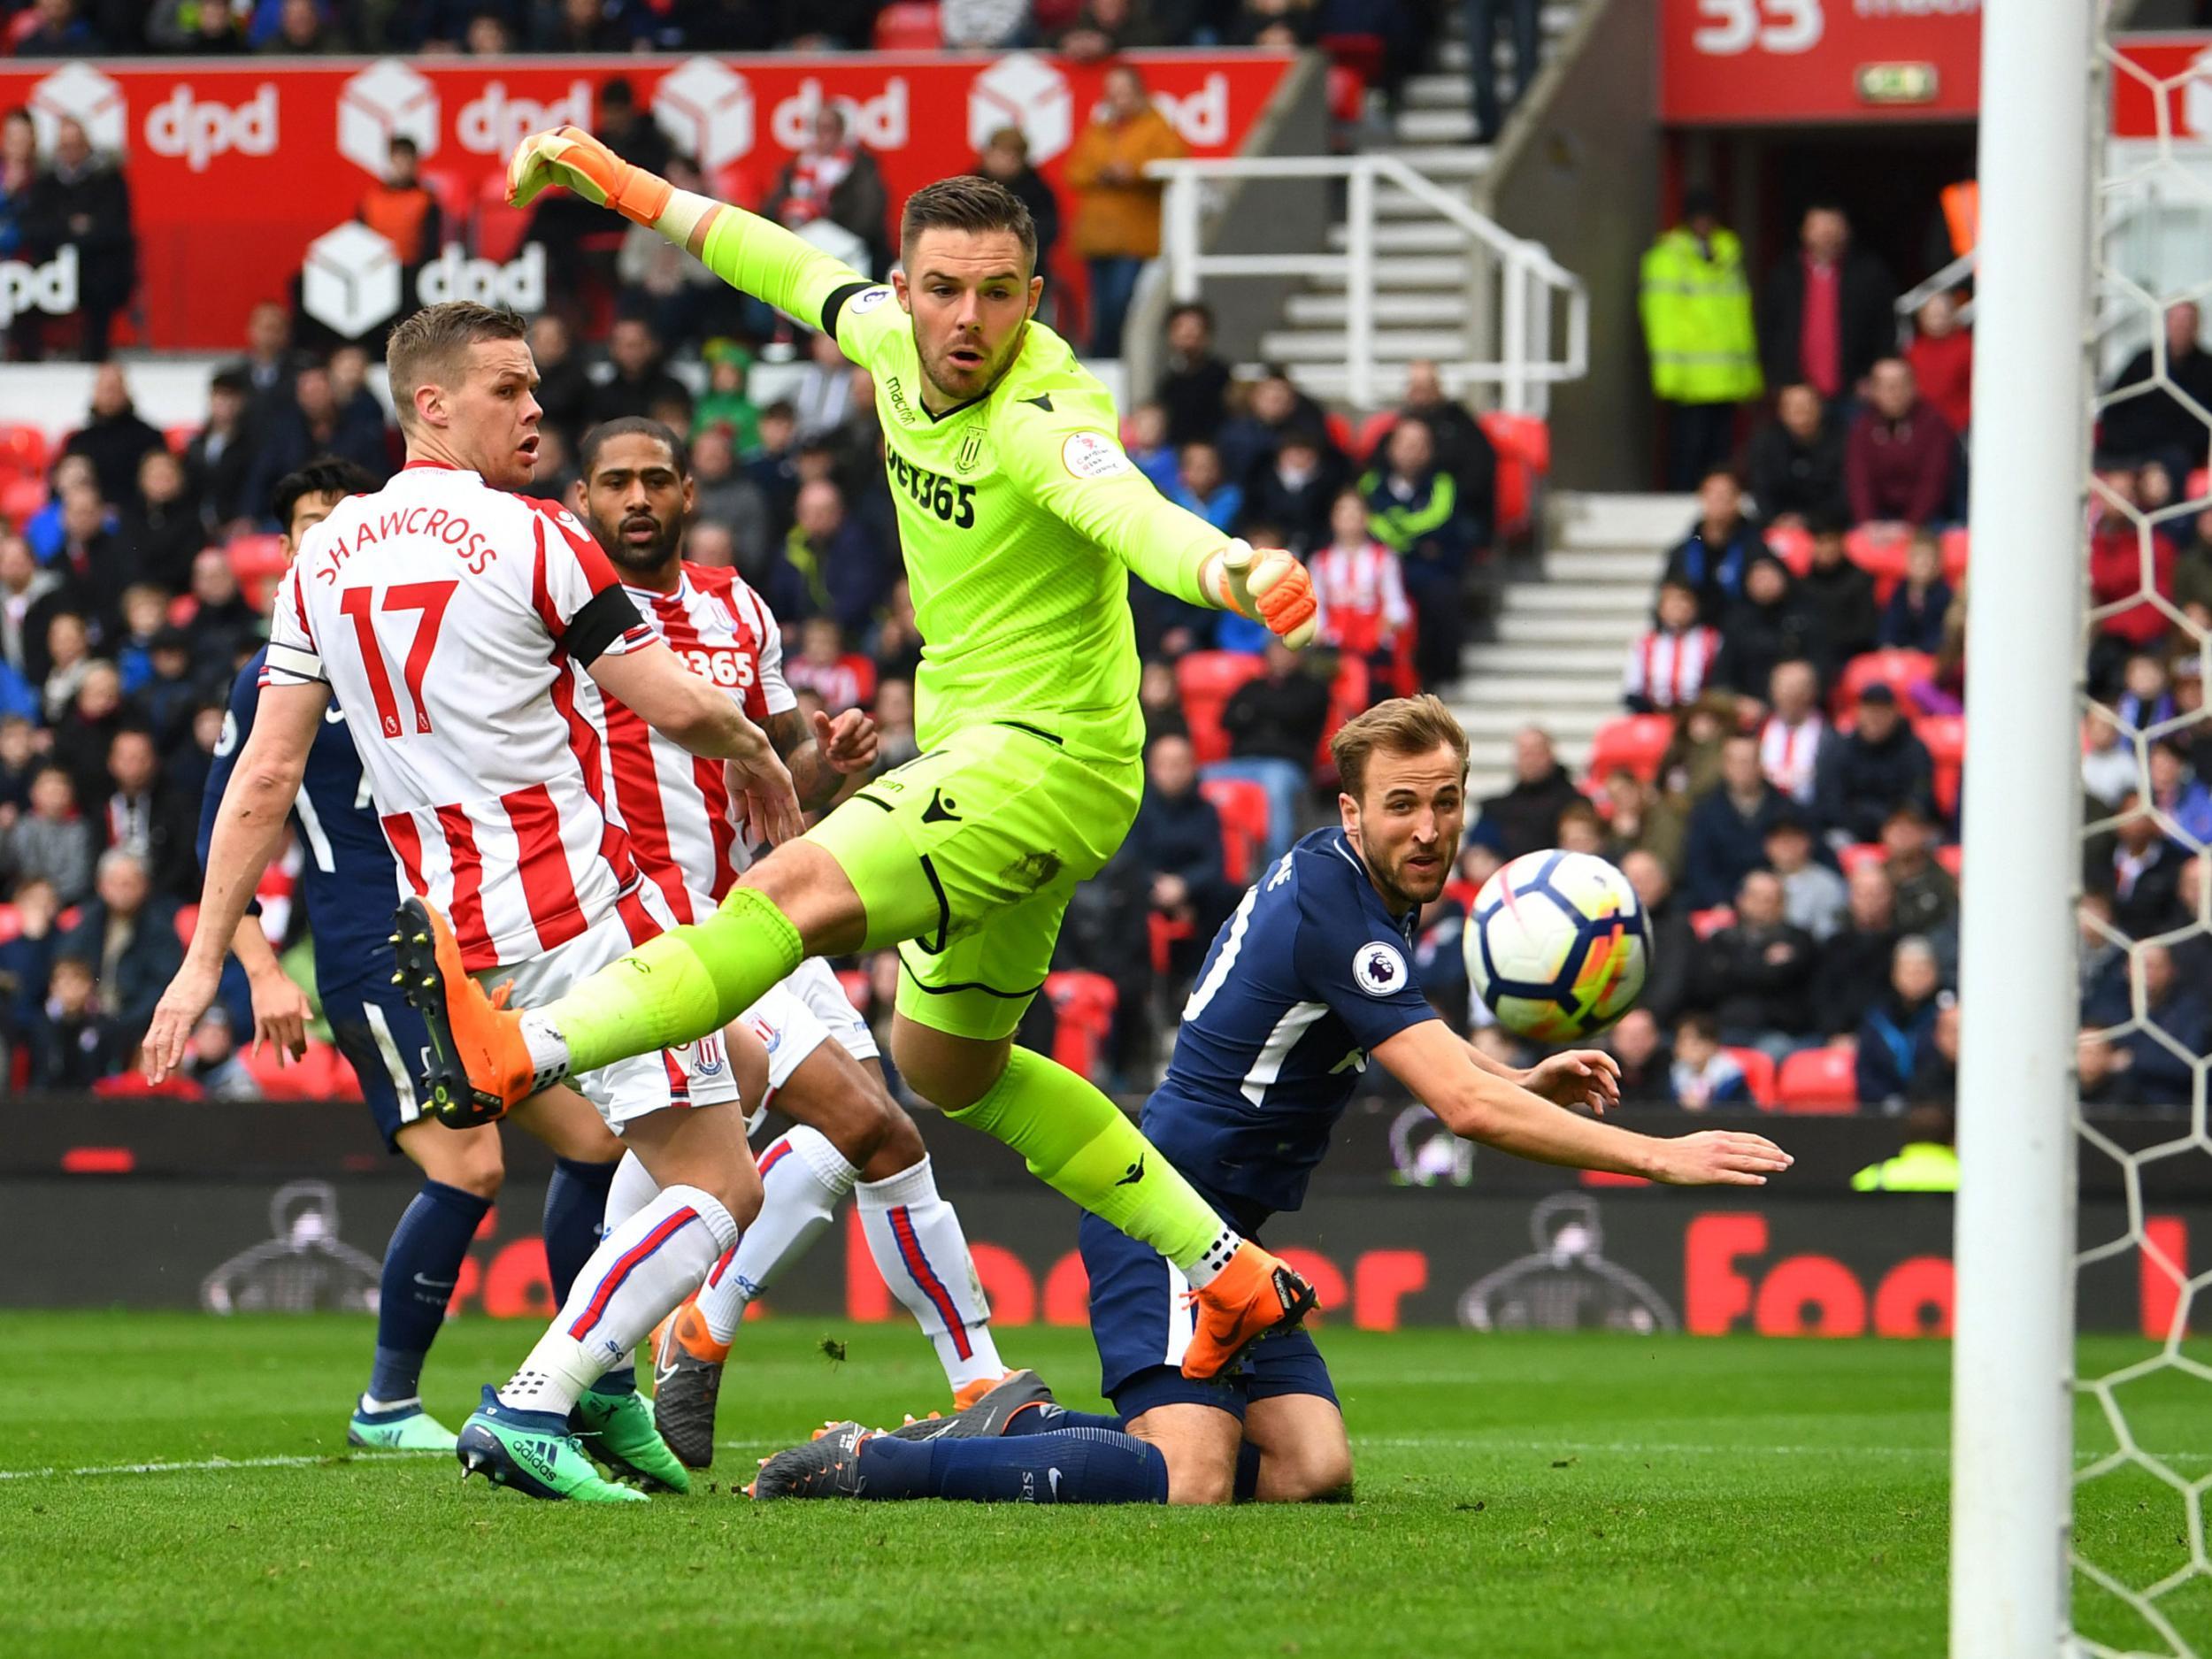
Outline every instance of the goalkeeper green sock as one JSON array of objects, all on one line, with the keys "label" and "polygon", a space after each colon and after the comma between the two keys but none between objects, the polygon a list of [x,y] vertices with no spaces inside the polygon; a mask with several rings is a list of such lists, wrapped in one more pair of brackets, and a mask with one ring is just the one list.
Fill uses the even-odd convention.
[{"label": "goalkeeper green sock", "polygon": [[1150,1246],[1182,1270],[1194,1287],[1210,1282],[1242,1241],[1110,1099],[1083,1078],[1039,1054],[1015,1047],[1004,1071],[990,1091],[971,1107],[946,1115],[993,1135],[1025,1156],[1030,1171],[1053,1188],[1133,1238]]},{"label": "goalkeeper green sock", "polygon": [[719,1029],[797,967],[805,955],[798,930],[773,902],[756,889],[737,886],[707,920],[661,934],[572,988],[565,995],[526,1012],[521,1026],[534,1064],[542,1070],[587,1072],[619,1059],[687,1042]]}]

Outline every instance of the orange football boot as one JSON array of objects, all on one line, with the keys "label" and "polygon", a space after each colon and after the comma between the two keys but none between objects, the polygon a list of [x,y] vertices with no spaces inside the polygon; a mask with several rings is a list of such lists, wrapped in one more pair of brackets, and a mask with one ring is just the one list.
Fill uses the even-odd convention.
[{"label": "orange football boot", "polygon": [[504,993],[488,995],[464,967],[458,944],[443,918],[422,898],[410,895],[400,904],[392,937],[400,970],[395,977],[408,1003],[424,1017],[431,1040],[421,1079],[431,1113],[450,1126],[465,1127],[495,1121],[530,1095],[539,1083],[520,1026],[521,1012],[506,1009]]},{"label": "orange football boot", "polygon": [[1219,1274],[1208,1285],[1187,1294],[1194,1311],[1194,1330],[1180,1366],[1184,1375],[1195,1380],[1214,1378],[1232,1364],[1248,1347],[1267,1334],[1294,1329],[1318,1303],[1314,1287],[1279,1259],[1247,1240]]}]

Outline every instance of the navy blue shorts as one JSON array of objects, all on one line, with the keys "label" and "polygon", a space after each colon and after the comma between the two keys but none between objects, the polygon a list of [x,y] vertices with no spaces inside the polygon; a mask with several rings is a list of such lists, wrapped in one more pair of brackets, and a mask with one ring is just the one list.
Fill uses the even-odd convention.
[{"label": "navy blue shorts", "polygon": [[1132,1419],[1157,1406],[1186,1403],[1212,1406],[1242,1418],[1249,1402],[1297,1394],[1338,1402],[1328,1371],[1310,1335],[1304,1329],[1264,1338],[1249,1348],[1233,1374],[1202,1381],[1185,1378],[1179,1368],[1193,1331],[1192,1313],[1183,1302],[1188,1286],[1181,1273],[1156,1251],[1087,1213],[1080,1223],[1079,1245],[1090,1286],[1090,1319],[1102,1367],[1101,1390],[1125,1419]]},{"label": "navy blue shorts", "polygon": [[422,1116],[416,1074],[429,1041],[425,1023],[396,987],[371,986],[348,987],[321,996],[322,1010],[338,1046],[356,1074],[388,1151],[397,1152],[397,1133]]}]

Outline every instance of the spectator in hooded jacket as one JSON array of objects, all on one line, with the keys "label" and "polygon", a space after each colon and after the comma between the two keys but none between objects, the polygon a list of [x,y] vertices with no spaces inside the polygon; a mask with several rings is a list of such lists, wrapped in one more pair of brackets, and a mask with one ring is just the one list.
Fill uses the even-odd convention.
[{"label": "spectator in hooded jacket", "polygon": [[1671,552],[1663,579],[1686,583],[1699,595],[1701,620],[1716,626],[1724,624],[1729,609],[1744,596],[1746,578],[1753,560],[1767,553],[1765,543],[1744,513],[1742,490],[1732,472],[1721,468],[1708,473],[1699,483],[1700,517],[1684,541]]},{"label": "spectator in hooded jacket", "polygon": [[1817,390],[1801,382],[1781,388],[1774,419],[1755,431],[1746,449],[1747,479],[1763,522],[1768,527],[1811,527],[1817,519],[1842,519],[1848,509],[1844,480],[1844,442]]},{"label": "spectator in hooded jacket", "polygon": [[1937,409],[1921,396],[1910,365],[1891,356],[1876,363],[1869,380],[1869,399],[1851,427],[1846,444],[1846,483],[1853,521],[1885,535],[1924,527],[1947,516],[1959,452],[1959,436]]},{"label": "spectator in hooded jacket", "polygon": [[1318,431],[1297,426],[1285,434],[1271,461],[1255,467],[1244,491],[1244,511],[1248,520],[1278,526],[1283,536],[1279,544],[1304,560],[1330,541],[1332,506],[1347,480],[1335,452]]},{"label": "spectator in hooded jacket", "polygon": [[1764,867],[1766,834],[1788,808],[1785,798],[1768,780],[1761,766],[1757,739],[1740,733],[1728,737],[1722,748],[1720,784],[1700,799],[1693,810],[1686,838],[1685,881],[1687,900],[1694,909],[1701,910],[1729,903],[1747,873]]},{"label": "spectator in hooded jacket", "polygon": [[1889,983],[1894,947],[1901,935],[1895,918],[1894,889],[1888,875],[1879,864],[1868,863],[1858,865],[1847,879],[1847,910],[1842,924],[1823,946],[1816,981],[1816,1002],[1822,1033],[1832,1036],[1852,1033]]},{"label": "spectator in hooded jacket", "polygon": [[1479,803],[1479,823],[1494,830],[1502,856],[1507,860],[1554,845],[1560,813],[1584,798],[1556,757],[1549,733],[1532,725],[1517,733],[1514,740],[1514,781],[1506,792]]},{"label": "spectator in hooded jacket", "polygon": [[1775,666],[1785,661],[1801,660],[1813,664],[1817,677],[1824,678],[1832,659],[1828,642],[1817,613],[1801,594],[1794,580],[1778,558],[1763,554],[1754,559],[1745,578],[1745,597],[1730,610],[1722,626],[1723,646],[1708,683],[1732,692],[1755,708],[1769,691]]},{"label": "spectator in hooded jacket", "polygon": [[1152,741],[1146,756],[1147,785],[1128,838],[1141,867],[1148,872],[1151,910],[1171,922],[1186,924],[1171,970],[1179,982],[1187,981],[1235,902],[1224,870],[1224,830],[1217,810],[1200,791],[1194,753],[1187,738],[1165,734]]},{"label": "spectator in hooded jacket", "polygon": [[[1880,617],[1873,577],[1849,559],[1841,521],[1819,518],[1812,523],[1811,557],[1808,570],[1797,581],[1798,591],[1816,613],[1833,662],[1840,664],[1876,647]],[[1939,636],[1941,618],[1936,618]]]},{"label": "spectator in hooded jacket", "polygon": [[1458,517],[1456,480],[1438,465],[1431,430],[1424,420],[1408,416],[1398,420],[1385,442],[1382,462],[1362,479],[1360,486],[1369,503],[1369,534],[1400,556],[1405,588],[1420,623],[1416,666],[1423,685],[1433,688],[1457,680],[1464,623],[1463,587],[1470,552],[1464,526]]},{"label": "spectator in hooded jacket", "polygon": [[1736,894],[1734,920],[1702,942],[1697,971],[1697,1000],[1713,1012],[1724,1043],[1761,1048],[1779,1061],[1816,1031],[1812,992],[1818,954],[1811,936],[1786,919],[1783,884],[1770,871],[1755,870],[1744,878]]},{"label": "spectator in hooded jacket", "polygon": [[1857,1091],[1861,1103],[1894,1111],[1903,1109],[1914,1075],[1932,1037],[1942,979],[1937,953],[1927,939],[1910,934],[1898,941],[1893,949],[1889,985],[1863,1015],[1856,1033],[1855,1064]]},{"label": "spectator in hooded jacket", "polygon": [[1873,842],[1881,839],[1883,825],[1898,807],[1910,801],[1927,812],[1933,807],[1932,762],[1928,750],[1903,718],[1892,687],[1877,681],[1862,694],[1854,730],[1832,735],[1824,749],[1815,782],[1813,810],[1838,844]]}]

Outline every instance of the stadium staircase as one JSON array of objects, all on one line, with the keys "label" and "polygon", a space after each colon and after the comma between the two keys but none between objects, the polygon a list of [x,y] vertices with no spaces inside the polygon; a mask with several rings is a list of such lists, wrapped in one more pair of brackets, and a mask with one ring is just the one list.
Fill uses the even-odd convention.
[{"label": "stadium staircase", "polygon": [[1513,734],[1532,723],[1551,733],[1561,761],[1580,780],[1593,736],[1602,723],[1619,714],[1623,672],[1629,646],[1644,627],[1668,549],[1683,536],[1695,512],[1694,498],[1687,495],[1555,492],[1548,503],[1548,532],[1539,567],[1507,580],[1495,613],[1494,636],[1465,649],[1461,681],[1447,698],[1471,737],[1470,797],[1480,799],[1510,786]]},{"label": "stadium staircase", "polygon": [[[1415,196],[1386,186],[1377,196],[1378,296],[1373,358],[1392,372],[1419,357],[1449,364],[1479,355],[1469,335],[1471,253],[1465,235]],[[1462,196],[1492,161],[1492,147],[1476,145],[1463,7],[1448,7],[1448,30],[1432,71],[1409,78],[1401,110],[1364,125],[1359,150],[1394,157]],[[1345,398],[1349,382],[1344,362],[1347,277],[1340,273],[1313,277],[1305,290],[1286,299],[1280,326],[1262,335],[1258,357],[1285,365],[1307,393],[1325,401]],[[1578,0],[1555,0],[1540,12],[1546,53],[1555,50],[1579,14]],[[1348,245],[1348,227],[1339,222],[1327,233],[1330,250],[1342,252]],[[1501,74],[1510,63],[1510,46],[1500,40]],[[1401,383],[1393,373],[1385,381],[1394,397]]]}]

